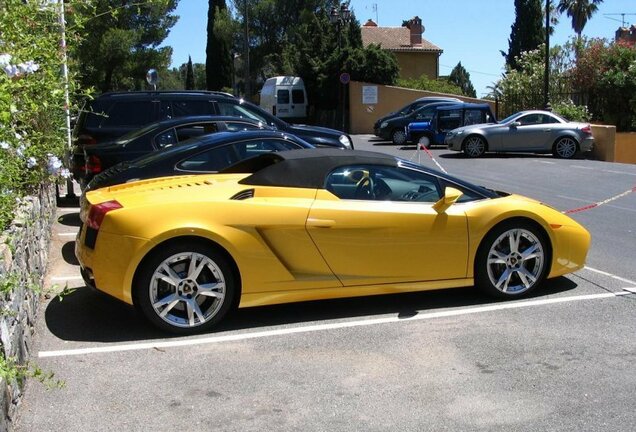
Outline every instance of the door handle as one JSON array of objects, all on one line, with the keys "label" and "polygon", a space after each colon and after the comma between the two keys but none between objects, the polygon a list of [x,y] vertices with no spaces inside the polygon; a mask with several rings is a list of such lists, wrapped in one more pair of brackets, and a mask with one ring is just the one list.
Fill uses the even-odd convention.
[{"label": "door handle", "polygon": [[308,218],[306,224],[307,227],[322,228],[330,228],[334,226],[335,224],[335,220],[322,219],[312,218]]}]

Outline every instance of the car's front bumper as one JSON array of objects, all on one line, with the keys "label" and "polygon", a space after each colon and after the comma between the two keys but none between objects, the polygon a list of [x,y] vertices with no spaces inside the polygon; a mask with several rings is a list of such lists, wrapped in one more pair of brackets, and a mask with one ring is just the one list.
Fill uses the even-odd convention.
[{"label": "car's front bumper", "polygon": [[458,135],[450,136],[447,135],[445,138],[444,143],[448,148],[449,150],[458,151],[462,151],[462,136],[456,136]]}]

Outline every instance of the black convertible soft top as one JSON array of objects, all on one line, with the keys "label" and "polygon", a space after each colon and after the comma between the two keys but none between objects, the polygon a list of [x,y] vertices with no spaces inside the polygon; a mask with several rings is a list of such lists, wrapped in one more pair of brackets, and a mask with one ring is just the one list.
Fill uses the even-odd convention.
[{"label": "black convertible soft top", "polygon": [[285,151],[265,154],[239,162],[225,169],[220,173],[253,173],[239,182],[243,184],[248,185],[308,188],[324,188],[325,177],[332,171],[340,166],[369,164],[391,166],[398,166],[398,161],[395,157],[385,154],[367,151],[318,148]]}]

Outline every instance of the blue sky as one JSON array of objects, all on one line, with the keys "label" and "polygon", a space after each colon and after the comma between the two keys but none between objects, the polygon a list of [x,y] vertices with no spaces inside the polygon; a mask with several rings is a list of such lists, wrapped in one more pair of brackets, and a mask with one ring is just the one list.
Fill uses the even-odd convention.
[{"label": "blue sky", "polygon": [[[376,20],[373,4],[377,4],[378,21],[380,26],[400,26],[403,21],[417,15],[422,19],[425,30],[423,37],[445,50],[440,59],[440,74],[447,75],[460,60],[469,73],[479,96],[487,93],[486,87],[499,77],[503,71],[504,61],[499,51],[507,51],[511,25],[514,19],[514,0],[351,0],[351,7],[362,24],[369,18]],[[174,47],[173,66],[177,66],[187,61],[189,54],[194,62],[205,63],[206,26],[208,0],[181,0],[176,13],[181,17],[163,44]],[[605,0],[599,7],[599,11],[586,25],[583,34],[589,37],[613,38],[616,30],[620,25],[620,16],[614,15],[607,17],[603,14],[627,13],[636,14],[636,0]],[[574,34],[567,16],[560,17],[560,23],[551,39],[551,44],[563,43]],[[627,24],[636,23],[636,15],[627,15]]]}]

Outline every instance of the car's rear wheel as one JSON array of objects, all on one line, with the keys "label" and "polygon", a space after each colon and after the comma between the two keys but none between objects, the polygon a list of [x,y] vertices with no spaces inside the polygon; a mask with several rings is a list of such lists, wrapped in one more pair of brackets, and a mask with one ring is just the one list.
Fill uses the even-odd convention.
[{"label": "car's rear wheel", "polygon": [[219,252],[202,243],[192,243],[184,241],[160,249],[142,264],[135,289],[135,299],[145,316],[157,327],[177,334],[189,334],[208,330],[220,321],[232,307],[237,290],[235,278],[227,259]]},{"label": "car's rear wheel", "polygon": [[485,140],[481,137],[475,135],[467,137],[463,145],[463,150],[466,156],[473,158],[480,157],[485,153],[486,149],[486,144]]},{"label": "car's rear wheel", "polygon": [[555,142],[553,149],[553,153],[556,157],[564,159],[571,159],[576,153],[578,149],[578,145],[577,141],[573,138],[569,137],[562,137]]},{"label": "car's rear wheel", "polygon": [[538,286],[545,279],[549,265],[550,250],[545,236],[538,228],[531,224],[523,221],[512,221],[499,225],[487,234],[479,248],[475,263],[475,280],[477,287],[492,296],[500,298],[510,298],[519,297],[528,293]]},{"label": "car's rear wheel", "polygon": [[392,142],[397,145],[401,145],[405,143],[406,141],[406,135],[404,130],[401,129],[397,129],[392,132]]}]

